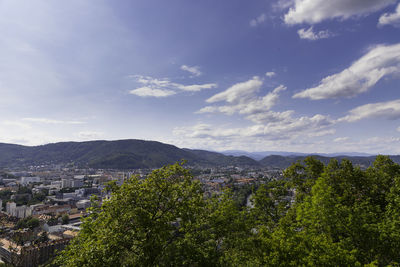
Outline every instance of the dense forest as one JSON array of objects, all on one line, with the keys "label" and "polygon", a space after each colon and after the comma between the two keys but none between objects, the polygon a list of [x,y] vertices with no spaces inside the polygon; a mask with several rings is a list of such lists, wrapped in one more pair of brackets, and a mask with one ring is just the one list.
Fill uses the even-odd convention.
[{"label": "dense forest", "polygon": [[239,205],[229,190],[211,197],[204,197],[202,187],[181,164],[170,165],[154,171],[145,180],[134,176],[121,186],[109,184],[107,188],[111,193],[111,198],[100,205],[91,207],[90,216],[84,220],[80,234],[57,258],[54,264],[64,266],[367,266],[397,266],[400,262],[400,166],[387,157],[378,156],[372,166],[364,170],[353,166],[349,160],[332,160],[326,165],[314,158],[308,157],[304,161],[295,163],[285,170],[283,179],[262,184],[252,196],[253,207]]}]

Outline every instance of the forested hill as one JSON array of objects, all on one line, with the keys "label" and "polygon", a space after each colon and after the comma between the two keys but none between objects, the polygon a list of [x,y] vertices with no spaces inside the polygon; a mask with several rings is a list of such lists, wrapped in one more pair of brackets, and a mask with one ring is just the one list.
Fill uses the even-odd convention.
[{"label": "forested hill", "polygon": [[213,152],[198,150],[181,149],[175,146],[154,141],[134,140],[118,140],[116,141],[99,141],[77,142],[64,142],[49,144],[38,146],[25,146],[0,143],[0,167],[15,166],[21,166],[49,164],[62,164],[73,163],[79,166],[87,166],[95,168],[125,169],[146,168],[157,168],[167,164],[172,164],[178,161],[186,160],[189,165],[196,166],[225,166],[229,165],[242,166],[259,166],[259,162],[247,157],[240,157],[226,156],[222,154]]},{"label": "forested hill", "polygon": [[[287,168],[292,164],[298,161],[303,161],[306,157],[310,156],[314,157],[325,164],[328,164],[332,158],[334,158],[340,161],[345,158],[350,160],[353,164],[358,166],[365,167],[371,166],[377,156],[370,156],[366,157],[358,156],[341,156],[329,157],[317,155],[297,156],[289,156],[271,155],[267,156],[261,160],[259,162],[261,166],[269,166],[279,168]],[[399,163],[400,161],[400,156],[389,156],[394,162]]]},{"label": "forested hill", "polygon": [[[285,168],[294,162],[303,160],[306,156],[268,156],[259,161],[250,158],[245,156],[228,156],[220,153],[201,150],[182,149],[175,146],[154,141],[134,140],[118,140],[115,141],[62,142],[37,146],[26,146],[0,143],[0,167],[28,166],[32,165],[55,164],[62,164],[73,163],[79,166],[87,166],[95,168],[125,169],[146,168],[156,168],[179,161],[183,159],[187,160],[188,165],[195,166],[211,167],[215,166],[264,167],[268,167]],[[376,157],[372,156],[370,157],[345,157],[351,160],[354,164],[364,166],[370,166]],[[330,157],[316,156],[319,160],[325,163],[329,162]],[[395,162],[400,162],[400,156],[391,156]],[[344,158],[344,156],[339,156],[338,159]]]}]

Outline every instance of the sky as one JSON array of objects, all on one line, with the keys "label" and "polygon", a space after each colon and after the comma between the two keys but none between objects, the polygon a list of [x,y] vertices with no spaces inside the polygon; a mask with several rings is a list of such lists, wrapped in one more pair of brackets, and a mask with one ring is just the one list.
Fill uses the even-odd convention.
[{"label": "sky", "polygon": [[135,139],[154,140],[182,147],[211,150],[282,151],[313,153],[356,152],[391,154],[400,154],[400,0],[253,0],[249,1],[237,0],[134,0],[78,0],[60,1],[38,0],[0,0],[0,142],[27,145],[36,145],[64,141]]}]

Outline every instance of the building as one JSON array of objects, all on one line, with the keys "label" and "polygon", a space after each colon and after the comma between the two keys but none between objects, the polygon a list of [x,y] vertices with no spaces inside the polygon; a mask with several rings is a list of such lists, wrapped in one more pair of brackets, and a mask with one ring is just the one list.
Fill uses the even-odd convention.
[{"label": "building", "polygon": [[85,210],[91,206],[91,202],[92,201],[88,200],[84,199],[86,200],[81,200],[76,203],[76,207],[80,210]]},{"label": "building", "polygon": [[50,186],[51,188],[60,189],[62,188],[62,181],[52,181],[50,184]]},{"label": "building", "polygon": [[40,177],[22,177],[21,180],[21,184],[25,186],[31,183],[37,183],[41,182],[41,181]]},{"label": "building", "polygon": [[68,179],[62,179],[61,182],[61,188],[67,188],[72,187],[72,180]]},{"label": "building", "polygon": [[61,188],[70,188],[83,187],[84,183],[83,180],[79,179],[74,180],[72,179],[62,179],[61,182]]},{"label": "building", "polygon": [[14,202],[7,202],[6,205],[6,213],[12,216],[15,216],[12,214],[15,214],[16,210],[15,212],[16,208],[16,203]]},{"label": "building", "polygon": [[16,203],[14,202],[8,202],[6,205],[6,213],[10,215],[11,216],[16,217],[22,219],[28,217],[32,215],[32,208],[28,206],[25,205],[21,206],[16,206]]},{"label": "building", "polygon": [[32,215],[37,215],[48,214],[57,215],[67,213],[69,213],[71,209],[71,206],[69,205],[54,205],[54,206],[42,204],[43,205],[35,205],[35,206],[32,210]]},{"label": "building", "polygon": [[76,180],[72,180],[71,187],[77,188],[79,187],[83,187],[84,185],[84,184],[83,180],[79,180],[80,179]]}]

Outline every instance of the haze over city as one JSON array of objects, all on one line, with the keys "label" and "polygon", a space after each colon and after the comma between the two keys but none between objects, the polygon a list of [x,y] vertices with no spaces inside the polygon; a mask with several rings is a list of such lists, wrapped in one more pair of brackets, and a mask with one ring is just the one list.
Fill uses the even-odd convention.
[{"label": "haze over city", "polygon": [[236,149],[251,151],[273,150],[303,152],[357,152],[391,154],[400,154],[400,94],[399,90],[400,66],[400,3],[394,0],[366,1],[278,0],[181,1],[175,0],[123,1],[23,1],[1,0],[0,5],[0,142],[28,145],[36,145],[62,141],[134,139],[156,140],[182,147],[197,148],[218,151]]}]

